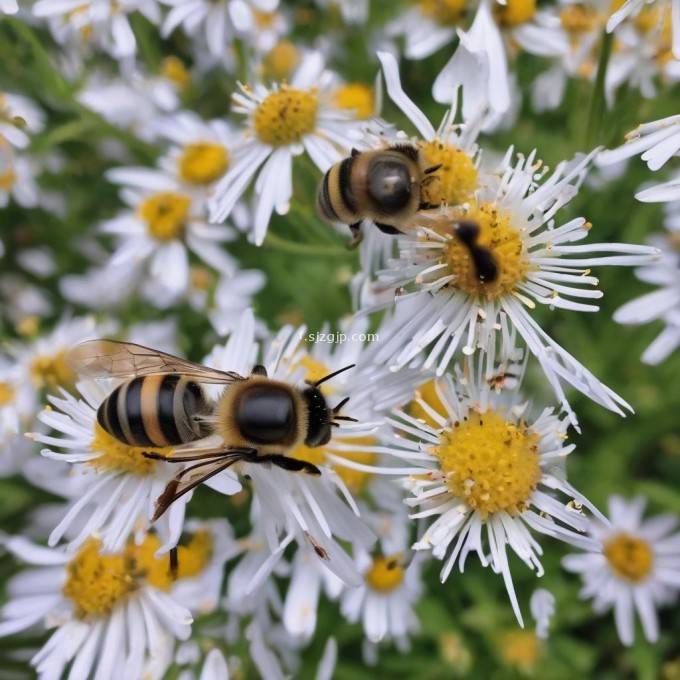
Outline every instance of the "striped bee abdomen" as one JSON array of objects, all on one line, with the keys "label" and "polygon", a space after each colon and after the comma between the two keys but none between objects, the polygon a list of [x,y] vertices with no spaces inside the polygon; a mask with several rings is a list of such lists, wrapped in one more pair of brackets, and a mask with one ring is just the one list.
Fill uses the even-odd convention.
[{"label": "striped bee abdomen", "polygon": [[193,416],[208,413],[209,407],[202,390],[197,383],[177,375],[150,375],[130,379],[115,389],[101,404],[97,413],[98,422],[104,430],[120,441],[131,446],[154,447],[174,446],[201,438],[199,428],[191,420]]}]

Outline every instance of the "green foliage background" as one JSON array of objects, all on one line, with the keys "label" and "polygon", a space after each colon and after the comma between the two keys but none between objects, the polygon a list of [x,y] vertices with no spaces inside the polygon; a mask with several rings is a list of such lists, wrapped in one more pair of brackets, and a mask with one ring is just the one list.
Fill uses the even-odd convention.
[{"label": "green foliage background", "polygon": [[[518,629],[500,578],[470,559],[463,577],[455,572],[444,586],[438,582],[439,562],[426,568],[427,594],[416,608],[423,628],[406,657],[389,648],[382,651],[378,667],[366,669],[361,659],[361,628],[343,623],[335,603],[322,604],[316,636],[304,659],[302,679],[312,678],[327,637],[334,634],[339,644],[338,680],[361,680],[380,676],[429,680],[456,678],[506,679],[528,677],[570,680],[575,677],[666,679],[680,678],[680,617],[677,608],[661,612],[661,639],[657,645],[646,644],[638,626],[635,645],[627,650],[619,643],[611,614],[597,617],[577,596],[580,581],[559,568],[567,549],[543,536],[545,576],[539,581],[516,559],[510,561],[522,608],[530,625],[528,599],[535,586],[547,587],[558,598],[556,615],[535,664],[517,668],[502,653],[507,634]],[[636,412],[623,420],[576,394],[570,396],[583,431],[570,437],[578,446],[568,465],[569,481],[605,511],[609,494],[644,495],[649,499],[649,513],[680,512],[680,352],[656,368],[641,364],[639,357],[661,326],[623,327],[612,322],[612,312],[625,302],[649,290],[626,267],[597,270],[605,296],[596,315],[540,309],[535,312],[550,334],[606,383],[632,404]],[[49,126],[33,138],[32,151],[37,157],[59,150],[67,161],[59,173],[43,175],[40,184],[65,194],[67,218],[11,205],[0,213],[0,232],[7,251],[1,263],[4,272],[16,269],[15,254],[22,248],[43,244],[50,246],[59,266],[53,279],[33,282],[55,291],[59,275],[84,271],[86,263],[73,244],[97,222],[114,215],[120,207],[116,189],[102,177],[109,164],[99,155],[98,144],[105,139],[119,140],[130,152],[130,165],[154,165],[157,149],[112,125],[74,100],[81,83],[68,81],[57,68],[58,48],[47,34],[16,18],[0,18],[0,91],[20,93],[35,99],[49,114]],[[321,224],[314,214],[314,198],[320,175],[306,159],[298,158],[295,169],[295,192],[289,216],[274,218],[264,246],[259,249],[242,240],[231,249],[245,267],[263,269],[269,283],[257,297],[255,312],[274,329],[286,322],[306,322],[313,331],[352,312],[347,282],[358,266],[357,254],[345,248],[346,239]],[[526,103],[514,128],[481,140],[482,148],[503,152],[510,143],[526,155],[535,147],[550,166],[600,144],[610,148],[623,142],[624,134],[642,122],[679,112],[680,89],[661,87],[655,100],[643,100],[637,92],[623,88],[613,109],[605,110],[601,90],[587,82],[570,82],[564,102],[557,111],[536,116]],[[585,186],[576,199],[557,215],[560,223],[581,214],[593,223],[592,240],[640,243],[663,226],[661,207],[635,202],[633,195],[644,181],[664,179],[669,172],[652,173],[636,158],[621,176],[598,190]],[[306,42],[321,34],[333,34],[339,56],[328,64],[349,78],[371,84],[377,71],[369,30],[345,31],[337,13],[320,13],[312,3],[290,3],[298,22],[293,35]],[[7,533],[24,533],[35,505],[55,501],[17,477],[0,480],[0,523]],[[403,88],[437,125],[445,110],[431,100],[430,85],[452,51],[450,46],[421,62],[402,62]],[[183,105],[206,118],[226,115],[236,78],[215,70],[183,92]],[[152,74],[158,71],[162,57],[173,54],[190,64],[185,38],[177,32],[169,41],[160,41],[158,28],[136,15],[133,22],[142,60]],[[179,344],[188,357],[199,360],[217,339],[204,318],[182,311]],[[207,488],[197,491],[189,511],[198,516],[227,516],[245,530],[243,510]],[[31,676],[11,652],[40,644],[46,637],[16,636],[0,640],[0,679]],[[123,324],[165,315],[135,299],[116,311]],[[524,90],[547,63],[522,54],[514,65]],[[371,4],[371,27],[378,26],[400,10],[385,0]],[[552,398],[538,373],[529,374],[529,387],[538,400]],[[382,116],[415,133],[396,108],[386,99]],[[2,341],[26,341],[2,315]],[[0,582],[4,583],[18,565],[5,555],[0,560]],[[243,657],[243,677],[255,676],[245,647],[225,650]],[[117,65],[100,55],[95,61],[114,73]],[[67,306],[55,296],[55,321]],[[197,621],[197,632],[209,630],[212,619]],[[243,60],[239,78],[248,76]]]}]

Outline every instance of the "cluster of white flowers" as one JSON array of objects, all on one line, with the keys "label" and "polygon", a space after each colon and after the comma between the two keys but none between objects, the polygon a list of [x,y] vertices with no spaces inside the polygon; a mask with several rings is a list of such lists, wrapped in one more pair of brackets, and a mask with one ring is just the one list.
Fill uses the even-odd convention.
[{"label": "cluster of white flowers", "polygon": [[[657,608],[674,605],[680,595],[680,534],[671,513],[643,521],[645,500],[610,497],[609,520],[567,477],[567,458],[576,456],[580,403],[624,416],[634,409],[554,337],[550,320],[588,315],[601,325],[598,267],[634,267],[638,278],[661,288],[627,303],[613,315],[623,325],[662,320],[665,327],[641,358],[660,364],[680,346],[680,175],[643,188],[634,196],[643,203],[664,203],[666,232],[643,245],[597,239],[579,193],[607,182],[634,155],[661,173],[680,155],[680,114],[640,125],[619,148],[582,150],[548,168],[536,151],[501,142],[526,113],[550,116],[580,87],[594,91],[590,127],[596,129],[598,111],[615,106],[621,90],[651,99],[680,79],[680,13],[677,0],[559,2],[426,0],[394,6],[388,18],[365,0],[298,5],[270,0],[0,0],[0,34],[27,41],[43,76],[55,79],[45,91],[0,92],[0,221],[10,226],[0,234],[0,325],[11,329],[0,351],[0,473],[57,499],[0,535],[0,548],[22,565],[9,579],[0,613],[0,637],[50,629],[40,649],[15,656],[43,679],[192,678],[225,680],[255,671],[267,680],[294,676],[305,661],[321,680],[334,676],[339,646],[321,622],[326,601],[360,634],[364,663],[378,664],[380,648],[391,644],[404,655],[421,628],[416,606],[427,593],[464,586],[469,553],[501,579],[520,627],[527,603],[537,624],[531,640],[546,640],[561,602],[545,588],[515,589],[512,553],[540,578],[549,537],[581,551],[563,558],[564,569],[583,575],[582,599],[592,599],[596,614],[612,609],[621,643],[633,645],[636,614],[648,642],[660,637]],[[371,194],[371,166],[360,162],[386,152],[406,155],[416,169],[407,190],[420,198],[397,226],[367,217],[359,194]],[[232,394],[248,380],[296,395],[284,429],[256,440],[240,432],[239,418],[257,420]],[[424,83],[431,96],[416,103],[402,86],[402,74],[443,50],[450,59]],[[362,35],[368,45],[363,84],[343,72],[340,43]],[[332,213],[353,214],[354,253],[322,221],[325,203]],[[161,418],[162,377],[174,373],[201,384],[176,389]],[[327,325],[311,334],[304,322],[311,305]],[[304,655],[323,627],[323,653],[309,662]],[[274,309],[293,289],[305,309]],[[72,348],[101,351],[97,371]],[[427,583],[425,567],[438,559],[441,585]],[[261,398],[276,431],[278,400]],[[531,82],[520,82],[518,62],[533,63]],[[164,432],[169,408],[179,445]],[[126,346],[142,353],[143,359],[119,359]],[[298,266],[315,279],[302,285],[292,269]],[[379,191],[393,191],[399,177],[389,175]],[[352,311],[336,309],[341,295],[352,300]],[[322,419],[329,436],[310,435]],[[175,357],[191,353],[204,369]],[[328,19],[328,32],[315,30],[320,16]]]}]

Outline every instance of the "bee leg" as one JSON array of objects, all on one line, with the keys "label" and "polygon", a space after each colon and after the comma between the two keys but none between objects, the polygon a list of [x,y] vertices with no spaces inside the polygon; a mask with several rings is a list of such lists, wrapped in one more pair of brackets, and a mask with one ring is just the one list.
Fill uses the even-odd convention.
[{"label": "bee leg", "polygon": [[178,550],[176,546],[170,550],[169,555],[170,562],[169,573],[171,580],[173,581],[177,580],[178,576],[178,570],[179,566],[178,557]]},{"label": "bee leg", "polygon": [[351,157],[353,158],[359,155],[362,153],[355,148],[352,148],[351,151]]},{"label": "bee leg", "polygon": [[421,202],[419,205],[418,209],[421,210],[429,210],[434,209],[440,207],[439,204],[435,204],[427,202]]},{"label": "bee leg", "polygon": [[374,222],[375,226],[379,228],[382,233],[390,235],[396,235],[403,234],[403,232],[389,225],[383,224],[378,222]]},{"label": "bee leg", "polygon": [[322,473],[316,466],[306,461],[302,461],[291,457],[278,454],[267,454],[265,455],[257,455],[247,462],[256,463],[266,465],[274,465],[288,471],[297,472],[304,472],[318,477]]},{"label": "bee leg", "polygon": [[357,248],[363,239],[363,235],[360,229],[361,221],[353,224],[349,225],[349,227],[353,237],[352,241],[346,247],[351,250]]},{"label": "bee leg", "polygon": [[268,374],[266,368],[262,365],[258,364],[253,367],[253,368],[250,375],[254,375],[268,377]]},{"label": "bee leg", "polygon": [[443,164],[439,162],[439,164],[432,166],[428,167],[427,169],[423,170],[423,174],[429,175],[430,174],[437,171],[437,170],[441,168]]}]

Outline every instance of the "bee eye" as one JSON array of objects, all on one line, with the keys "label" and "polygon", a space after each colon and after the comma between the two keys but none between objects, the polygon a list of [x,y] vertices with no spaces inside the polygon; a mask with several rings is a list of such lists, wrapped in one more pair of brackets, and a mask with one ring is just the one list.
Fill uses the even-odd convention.
[{"label": "bee eye", "polygon": [[386,214],[394,213],[404,209],[410,203],[412,191],[412,178],[408,167],[405,163],[390,159],[382,159],[378,158],[373,161],[368,174],[368,193]]},{"label": "bee eye", "polygon": [[236,411],[236,419],[239,428],[244,437],[257,444],[278,443],[286,440],[289,436],[293,427],[295,414],[294,405],[290,396],[286,391],[272,386],[253,386],[246,391],[239,401]]}]

